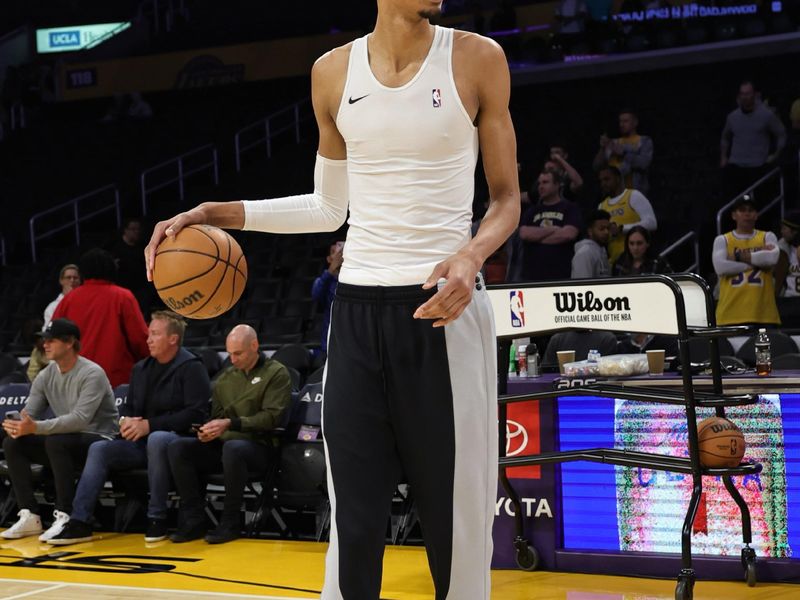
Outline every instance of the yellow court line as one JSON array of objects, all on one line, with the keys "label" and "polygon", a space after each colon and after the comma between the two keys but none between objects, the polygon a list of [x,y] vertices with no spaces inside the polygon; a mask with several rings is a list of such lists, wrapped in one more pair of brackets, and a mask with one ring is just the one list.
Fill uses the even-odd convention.
[{"label": "yellow court line", "polygon": [[[63,582],[56,585],[6,598],[1,600],[12,600],[49,591],[67,586],[71,587],[103,589],[130,590],[141,592],[164,593],[174,594],[214,596],[222,596],[228,598],[239,598],[265,600],[291,600],[284,596],[270,596],[210,591],[173,589],[146,587],[99,584],[79,583]],[[43,585],[42,581],[23,579],[0,578],[0,583],[26,583]],[[313,597],[295,598],[295,600],[318,600]]]}]

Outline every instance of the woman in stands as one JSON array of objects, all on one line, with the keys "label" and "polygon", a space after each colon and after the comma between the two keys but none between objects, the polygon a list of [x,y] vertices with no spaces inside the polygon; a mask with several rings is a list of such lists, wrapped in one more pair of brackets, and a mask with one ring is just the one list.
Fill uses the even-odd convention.
[{"label": "woman in stands", "polygon": [[612,269],[613,276],[624,276],[659,273],[671,273],[672,269],[669,263],[655,255],[651,245],[651,236],[649,231],[643,227],[638,225],[633,227],[627,232],[625,242],[625,250],[615,262]]}]

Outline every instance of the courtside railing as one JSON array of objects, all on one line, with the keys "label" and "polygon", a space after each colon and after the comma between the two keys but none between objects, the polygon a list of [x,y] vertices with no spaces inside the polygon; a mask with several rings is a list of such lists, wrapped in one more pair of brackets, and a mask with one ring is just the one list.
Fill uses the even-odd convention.
[{"label": "courtside railing", "polygon": [[272,157],[272,145],[274,138],[283,133],[290,131],[294,133],[295,143],[300,143],[300,124],[313,115],[310,99],[305,98],[260,120],[250,124],[237,131],[234,138],[236,172],[241,172],[242,156],[247,152],[255,148],[264,146],[267,159]]},{"label": "courtside railing", "polygon": [[[140,176],[140,186],[142,209],[142,215],[148,215],[148,197],[154,192],[177,183],[179,200],[183,201],[185,197],[185,182],[188,177],[206,171],[211,171],[215,185],[219,185],[219,164],[218,151],[215,145],[209,144],[195,148],[158,164],[143,171]],[[173,171],[174,175],[163,175],[168,169]]]},{"label": "courtside railing", "polygon": [[[750,196],[761,207],[758,214],[760,216],[767,212],[776,206],[780,206],[780,214],[783,218],[785,198],[784,189],[784,179],[780,168],[775,168],[743,191],[722,207],[717,213],[716,217],[717,235],[722,235],[722,221],[723,217],[729,215],[732,208],[737,201],[744,196]],[[777,184],[778,193],[769,198]],[[768,197],[766,201],[761,197]]]},{"label": "courtside railing", "polygon": [[690,231],[681,237],[666,248],[659,254],[659,258],[665,258],[677,250],[690,244],[692,245],[694,258],[694,262],[685,269],[675,272],[697,273],[700,265],[700,260],[699,239],[697,233]]},{"label": "courtside railing", "polygon": [[[97,189],[40,212],[32,216],[29,222],[29,230],[32,259],[33,264],[37,262],[37,242],[66,229],[74,228],[75,239],[76,245],[80,245],[81,223],[98,215],[113,211],[115,216],[117,228],[121,225],[121,218],[120,195],[117,186],[112,184]],[[113,198],[111,202],[94,209],[84,209],[81,204],[92,199],[98,201],[109,196]],[[53,219],[51,223],[39,227],[38,224],[45,216],[58,214],[58,220]]]}]

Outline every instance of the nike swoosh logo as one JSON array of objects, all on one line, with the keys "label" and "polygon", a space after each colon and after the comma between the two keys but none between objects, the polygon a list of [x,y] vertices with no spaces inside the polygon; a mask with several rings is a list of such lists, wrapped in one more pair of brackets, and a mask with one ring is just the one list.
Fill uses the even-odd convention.
[{"label": "nike swoosh logo", "polygon": [[353,104],[369,96],[369,94],[366,94],[366,95],[353,99],[352,96],[348,99],[349,104]]}]

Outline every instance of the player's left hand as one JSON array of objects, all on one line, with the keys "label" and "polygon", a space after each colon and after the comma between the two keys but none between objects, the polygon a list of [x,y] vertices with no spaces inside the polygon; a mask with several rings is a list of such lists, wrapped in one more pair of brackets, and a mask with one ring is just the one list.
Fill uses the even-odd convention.
[{"label": "player's left hand", "polygon": [[417,309],[413,316],[417,319],[436,319],[432,327],[439,327],[449,324],[458,318],[470,303],[475,286],[475,279],[481,265],[476,263],[474,259],[466,254],[458,253],[436,265],[431,274],[423,285],[423,289],[430,289],[437,285],[439,279],[445,279],[446,283],[439,289],[435,295]]}]

